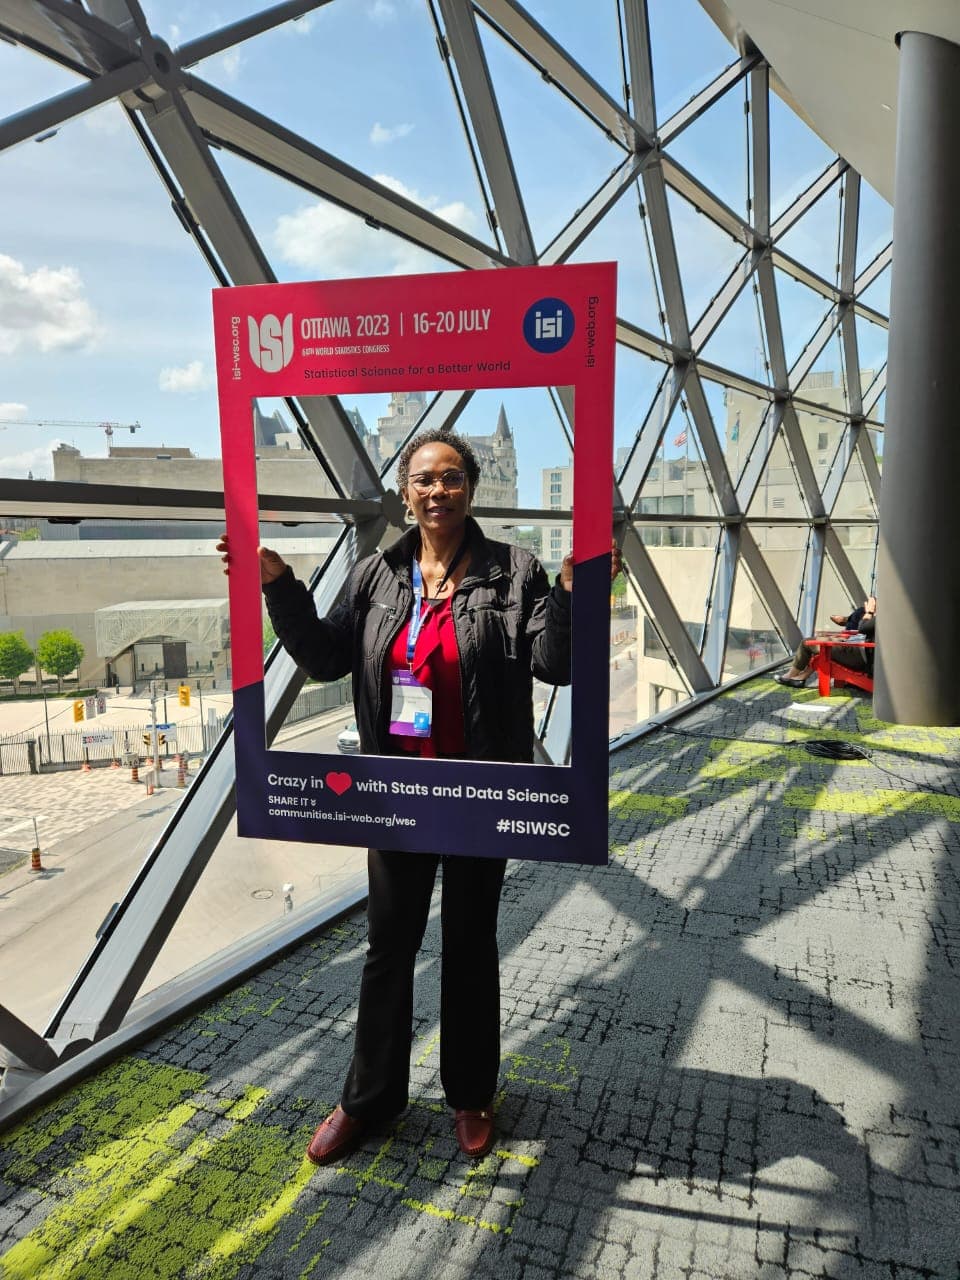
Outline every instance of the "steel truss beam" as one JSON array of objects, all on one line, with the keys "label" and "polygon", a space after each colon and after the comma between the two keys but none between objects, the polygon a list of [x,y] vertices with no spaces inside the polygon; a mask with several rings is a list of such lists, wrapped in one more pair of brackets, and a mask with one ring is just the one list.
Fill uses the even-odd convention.
[{"label": "steel truss beam", "polygon": [[648,138],[653,139],[656,134],[656,109],[647,0],[623,0],[623,8],[626,37],[628,74],[627,99],[634,106],[633,114]]},{"label": "steel truss beam", "polygon": [[511,0],[477,0],[473,8],[538,68],[544,78],[555,84],[586,113],[592,117],[612,140],[631,151],[654,147],[654,138],[597,84],[581,66],[522,8]]},{"label": "steel truss beam", "polygon": [[531,265],[536,261],[535,247],[477,26],[471,0],[438,0],[446,29],[445,36],[452,54],[481,156],[497,219],[511,257],[520,264]]}]

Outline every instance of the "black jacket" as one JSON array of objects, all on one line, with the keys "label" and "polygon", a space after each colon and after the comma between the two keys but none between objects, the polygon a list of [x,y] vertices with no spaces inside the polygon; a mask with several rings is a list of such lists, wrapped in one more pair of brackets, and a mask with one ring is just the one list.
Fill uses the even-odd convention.
[{"label": "black jacket", "polygon": [[[469,567],[453,596],[453,617],[459,652],[467,759],[529,762],[533,760],[532,677],[560,686],[570,682],[570,596],[558,584],[551,590],[543,567],[531,554],[515,546],[487,539],[474,520],[467,518]],[[314,679],[331,680],[352,673],[355,711],[362,752],[394,754],[389,732],[390,689],[389,654],[395,639],[410,616],[413,600],[410,565],[420,537],[414,527],[390,547],[359,562],[350,573],[345,596],[327,617],[318,619],[311,595],[289,570],[263,590],[276,635],[299,667]]]}]

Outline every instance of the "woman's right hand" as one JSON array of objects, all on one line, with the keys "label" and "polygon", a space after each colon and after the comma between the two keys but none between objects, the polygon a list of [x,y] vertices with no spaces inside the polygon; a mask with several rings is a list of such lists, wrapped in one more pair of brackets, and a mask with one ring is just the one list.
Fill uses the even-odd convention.
[{"label": "woman's right hand", "polygon": [[[285,562],[279,554],[272,550],[263,546],[258,546],[257,551],[259,562],[261,585],[266,585],[274,581],[284,573],[287,567]],[[224,533],[216,545],[216,550],[221,554],[221,558],[225,566],[224,573],[229,575],[231,558],[228,535]]]}]

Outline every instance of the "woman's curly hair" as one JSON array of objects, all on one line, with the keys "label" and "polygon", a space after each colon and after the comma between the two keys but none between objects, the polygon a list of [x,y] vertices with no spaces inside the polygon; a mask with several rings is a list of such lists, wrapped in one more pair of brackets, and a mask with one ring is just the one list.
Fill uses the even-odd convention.
[{"label": "woman's curly hair", "polygon": [[480,475],[480,465],[472,446],[467,438],[455,432],[444,429],[430,429],[417,434],[403,448],[399,457],[397,474],[398,486],[401,493],[405,491],[409,482],[409,471],[411,458],[419,449],[428,444],[439,443],[448,445],[460,455],[468,481],[471,497],[475,494]]}]

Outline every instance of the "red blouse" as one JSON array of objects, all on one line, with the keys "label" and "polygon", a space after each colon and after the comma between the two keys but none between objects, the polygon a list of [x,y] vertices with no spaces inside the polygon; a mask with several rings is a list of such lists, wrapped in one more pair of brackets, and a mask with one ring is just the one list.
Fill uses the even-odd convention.
[{"label": "red blouse", "polygon": [[[439,603],[425,606],[426,613],[416,644],[412,669],[420,683],[433,691],[431,736],[426,738],[392,734],[393,743],[400,751],[418,754],[425,758],[462,756],[466,746],[465,740],[459,656],[452,611],[452,596]],[[406,668],[409,619],[395,640],[390,653],[390,669]]]}]

